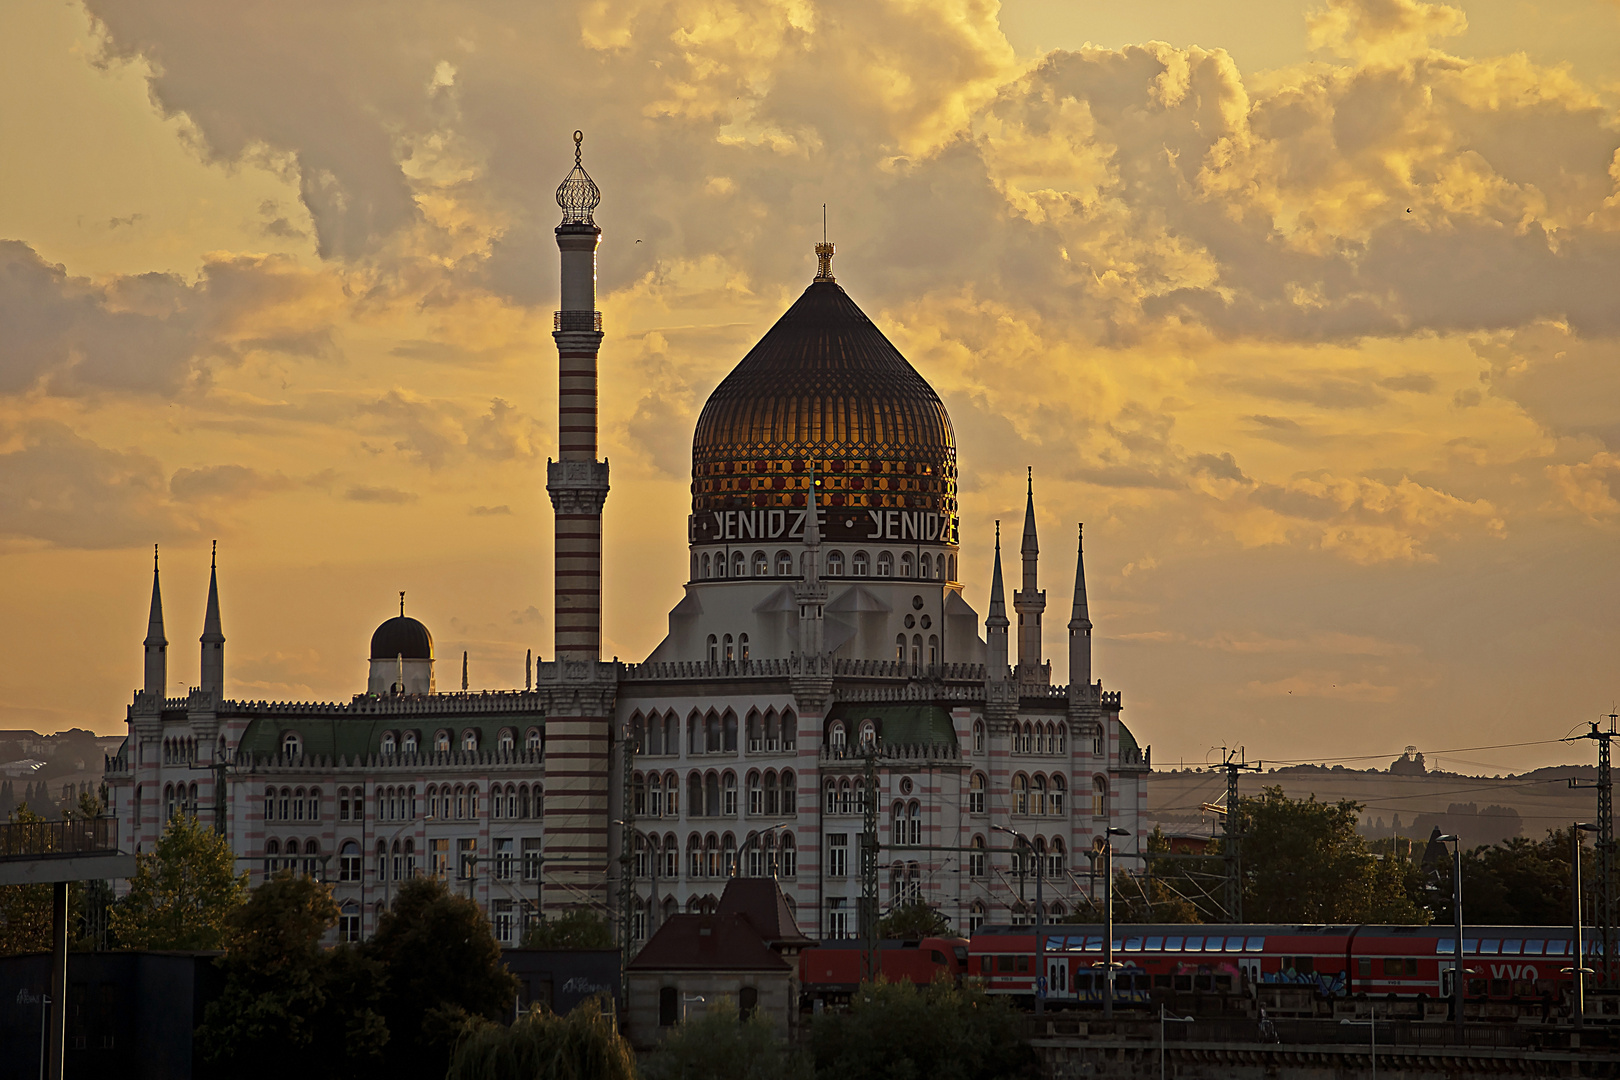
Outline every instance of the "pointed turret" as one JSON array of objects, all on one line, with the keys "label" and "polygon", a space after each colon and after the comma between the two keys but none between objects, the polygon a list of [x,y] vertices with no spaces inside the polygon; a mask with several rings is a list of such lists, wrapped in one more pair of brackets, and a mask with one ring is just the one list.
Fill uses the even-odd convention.
[{"label": "pointed turret", "polygon": [[1069,634],[1069,673],[1071,697],[1076,695],[1077,691],[1089,688],[1092,677],[1091,637],[1093,626],[1089,616],[1083,556],[1083,522],[1077,529],[1077,560],[1071,620],[1068,624]]},{"label": "pointed turret", "polygon": [[1005,680],[1008,673],[1008,646],[1007,635],[1009,624],[1006,609],[1001,556],[1000,533],[1000,522],[996,521],[995,554],[988,615],[986,619],[987,637],[987,673],[993,681]]},{"label": "pointed turret", "polygon": [[820,550],[819,512],[816,496],[816,480],[813,466],[810,471],[803,536],[804,552],[800,581],[796,585],[795,590],[799,611],[799,651],[802,656],[820,657],[823,651],[824,633],[824,612],[828,591],[819,574]]},{"label": "pointed turret", "polygon": [[223,695],[224,668],[223,647],[226,640],[222,631],[217,582],[217,540],[211,558],[210,579],[203,632],[201,636],[200,687],[206,692],[212,692],[218,697]]},{"label": "pointed turret", "polygon": [[158,549],[154,544],[154,573],[149,618],[149,628],[144,644],[144,692],[161,703],[166,690],[166,650],[168,642],[164,630],[158,564]]},{"label": "pointed turret", "polygon": [[1045,593],[1038,589],[1038,548],[1031,467],[1027,475],[1026,513],[1021,546],[1022,586],[1014,595],[1014,608],[1018,616],[1018,656],[1019,678],[1022,683],[1044,681],[1042,666],[1042,619],[1046,603]]},{"label": "pointed turret", "polygon": [[469,688],[468,652],[464,650],[463,659],[463,667],[461,681],[461,689],[465,693]]}]

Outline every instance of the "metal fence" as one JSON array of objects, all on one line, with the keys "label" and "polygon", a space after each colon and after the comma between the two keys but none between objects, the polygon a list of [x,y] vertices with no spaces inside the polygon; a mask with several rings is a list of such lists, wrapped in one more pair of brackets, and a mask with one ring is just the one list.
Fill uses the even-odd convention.
[{"label": "metal fence", "polygon": [[45,857],[111,853],[116,852],[116,818],[104,817],[88,819],[15,823],[0,825],[0,860],[35,859]]}]

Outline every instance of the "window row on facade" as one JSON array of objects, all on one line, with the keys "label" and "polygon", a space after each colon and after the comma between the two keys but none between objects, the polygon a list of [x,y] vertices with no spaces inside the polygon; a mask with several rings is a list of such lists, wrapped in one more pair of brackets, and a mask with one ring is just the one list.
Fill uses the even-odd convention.
[{"label": "window row on facade", "polygon": [[[821,575],[828,578],[893,578],[928,581],[953,581],[956,573],[956,556],[943,553],[934,555],[924,552],[878,550],[874,556],[862,548],[849,553],[837,548],[824,552]],[[754,578],[795,579],[803,575],[807,567],[807,553],[801,553],[797,567],[791,551],[779,550],[772,554],[762,549],[751,552],[737,551],[693,553],[691,574],[694,580],[714,580]]]},{"label": "window row on facade", "polygon": [[[430,784],[425,789],[425,803],[419,799],[415,785],[384,785],[372,789],[372,806],[376,821],[415,821],[425,812],[433,820],[467,820],[479,818],[486,809],[490,818],[498,820],[522,820],[542,817],[543,789],[541,784],[493,784],[486,804],[482,803],[479,784]],[[268,787],[263,792],[263,820],[281,822],[321,821],[323,812],[322,793],[320,787]],[[340,787],[337,792],[337,818],[340,822],[365,820],[365,788]],[[194,783],[189,794],[194,806],[196,794]]]},{"label": "window row on facade", "polygon": [[[747,833],[740,848],[734,833],[690,833],[686,841],[685,876],[690,880],[723,879],[735,876],[793,878],[797,871],[796,841],[791,832],[779,828]],[[637,878],[645,880],[655,877],[674,881],[680,879],[682,870],[681,847],[675,834],[636,834],[634,871]]]},{"label": "window row on facade", "polygon": [[[740,811],[738,777],[735,771],[689,771],[685,781],[687,817],[737,817]],[[793,770],[751,770],[746,777],[747,813],[751,816],[794,816],[797,812],[797,779]],[[663,773],[634,774],[632,807],[637,817],[676,818],[681,816],[681,779],[675,771]]]},{"label": "window row on facade", "polygon": [[[1063,721],[1041,722],[1021,722],[1014,726],[1011,749],[1013,753],[1034,755],[1067,753],[1067,727]],[[986,734],[983,720],[975,720],[972,729],[972,744],[974,753],[984,753],[986,748]],[[1103,737],[1101,728],[1092,730],[1092,755],[1100,757],[1103,752]]]},{"label": "window row on facade", "polygon": [[[689,755],[737,753],[739,748],[739,718],[734,710],[700,712],[694,708],[685,721],[685,748]],[[796,747],[797,720],[793,710],[750,709],[741,727],[749,753],[792,752]],[[672,709],[664,714],[643,715],[638,711],[631,716],[629,737],[638,754],[645,756],[679,756],[682,749],[682,722]]]},{"label": "window row on facade", "polygon": [[[468,727],[458,734],[451,728],[438,728],[425,743],[422,731],[413,729],[401,731],[386,730],[379,739],[378,752],[385,757],[400,755],[408,756],[418,754],[425,744],[433,753],[446,754],[456,750],[474,752],[484,748],[482,734],[478,729]],[[282,733],[280,743],[281,753],[288,757],[299,757],[304,751],[305,744],[300,731],[289,730]],[[514,727],[503,727],[497,733],[494,749],[503,752],[513,752],[519,744],[520,732]],[[543,751],[544,735],[541,726],[530,726],[520,734],[525,750],[536,752]]]}]

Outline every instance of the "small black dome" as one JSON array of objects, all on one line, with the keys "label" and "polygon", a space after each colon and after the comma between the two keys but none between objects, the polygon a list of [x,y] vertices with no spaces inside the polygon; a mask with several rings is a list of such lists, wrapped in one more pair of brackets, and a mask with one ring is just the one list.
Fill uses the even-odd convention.
[{"label": "small black dome", "polygon": [[401,615],[389,619],[378,627],[371,640],[370,660],[392,660],[401,657],[407,660],[433,660],[433,642],[429,630],[416,619]]}]

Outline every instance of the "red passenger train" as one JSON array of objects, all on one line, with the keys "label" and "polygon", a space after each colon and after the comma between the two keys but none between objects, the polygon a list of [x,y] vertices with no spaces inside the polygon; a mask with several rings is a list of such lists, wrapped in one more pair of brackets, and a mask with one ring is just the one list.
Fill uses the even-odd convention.
[{"label": "red passenger train", "polygon": [[[1454,931],[1448,926],[1331,925],[1115,925],[1116,1005],[1146,1005],[1157,993],[1242,992],[1246,987],[1276,985],[1314,989],[1320,997],[1365,996],[1445,999],[1451,995],[1455,956]],[[1518,926],[1471,926],[1463,932],[1464,996],[1470,1000],[1541,1001],[1560,998],[1571,986],[1573,932],[1570,927]],[[1045,999],[1048,1007],[1098,1005],[1102,1002],[1103,926],[1062,924],[1044,928]],[[970,941],[967,974],[990,992],[1033,1001],[1038,976],[1033,926],[983,926]],[[1595,966],[1602,948],[1591,930],[1585,932],[1586,966]]]}]

